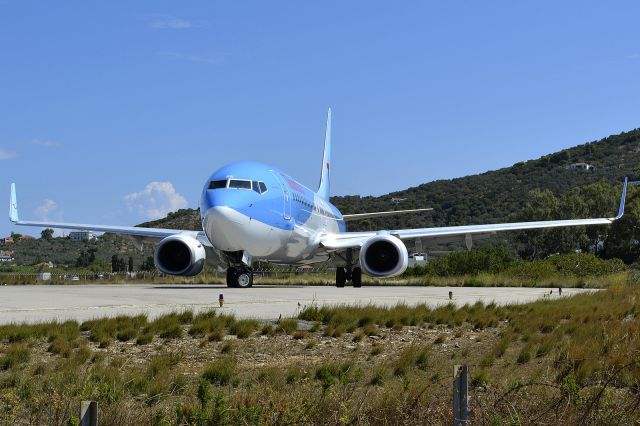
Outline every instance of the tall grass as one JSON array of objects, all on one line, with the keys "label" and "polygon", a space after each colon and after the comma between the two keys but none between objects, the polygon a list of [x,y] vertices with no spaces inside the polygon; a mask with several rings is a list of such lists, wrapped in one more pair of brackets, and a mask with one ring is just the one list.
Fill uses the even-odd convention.
[{"label": "tall grass", "polygon": [[[473,424],[511,424],[515,418],[530,424],[632,424],[640,418],[637,391],[640,380],[640,288],[621,287],[595,293],[511,306],[478,303],[457,308],[451,304],[432,309],[424,305],[383,308],[374,306],[307,307],[299,318],[322,324],[314,331],[308,331],[310,346],[284,335],[284,331],[294,332],[295,319],[274,324],[261,336],[258,323],[208,311],[199,313],[175,312],[153,320],[140,316],[88,321],[80,325],[75,322],[1,326],[0,334],[0,424],[18,424],[24,418],[35,424],[67,424],[77,413],[77,401],[89,399],[99,401],[102,424],[423,424],[426,418],[437,424],[450,422],[451,372],[454,364],[470,365]],[[225,343],[209,343],[210,335],[220,332],[246,336],[223,349]],[[151,347],[141,347],[131,342],[151,335]],[[327,332],[342,334],[334,340],[322,337]],[[179,337],[172,333],[177,326],[183,331]],[[106,340],[110,341],[108,348],[98,348]]]}]

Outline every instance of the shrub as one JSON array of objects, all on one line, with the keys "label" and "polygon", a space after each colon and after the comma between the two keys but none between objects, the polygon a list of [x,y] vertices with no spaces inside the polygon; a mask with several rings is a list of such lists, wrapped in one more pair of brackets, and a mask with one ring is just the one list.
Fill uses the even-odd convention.
[{"label": "shrub", "polygon": [[228,341],[224,343],[220,350],[221,353],[223,354],[227,354],[232,352],[234,347],[234,344],[231,342],[233,341]]},{"label": "shrub", "polygon": [[353,365],[348,362],[339,364],[337,363],[326,363],[317,367],[314,375],[315,379],[321,382],[323,390],[329,389],[333,384],[338,382],[344,384],[351,382],[354,378],[353,370]]},{"label": "shrub", "polygon": [[49,344],[48,351],[68,358],[72,352],[72,347],[69,341],[62,337],[57,337]]},{"label": "shrub", "polygon": [[224,386],[230,384],[233,377],[235,366],[235,362],[229,358],[221,358],[209,364],[202,373],[202,378],[213,384]]},{"label": "shrub", "polygon": [[235,334],[238,338],[243,339],[248,337],[258,328],[259,324],[256,320],[240,320],[232,323],[229,329],[230,334]]},{"label": "shrub", "polygon": [[141,345],[145,345],[151,343],[154,337],[152,333],[148,332],[144,332],[138,336],[136,340],[136,344]]},{"label": "shrub", "polygon": [[0,358],[0,369],[6,370],[10,369],[19,364],[27,363],[30,360],[31,354],[30,350],[28,346],[22,343],[12,343],[7,349],[5,355]]},{"label": "shrub", "polygon": [[516,361],[519,364],[525,364],[529,362],[531,358],[531,354],[530,349],[526,347],[522,349],[517,358]]},{"label": "shrub", "polygon": [[290,335],[297,331],[298,327],[298,322],[296,319],[292,318],[287,318],[289,319],[283,319],[279,320],[277,324],[279,329],[286,334]]}]

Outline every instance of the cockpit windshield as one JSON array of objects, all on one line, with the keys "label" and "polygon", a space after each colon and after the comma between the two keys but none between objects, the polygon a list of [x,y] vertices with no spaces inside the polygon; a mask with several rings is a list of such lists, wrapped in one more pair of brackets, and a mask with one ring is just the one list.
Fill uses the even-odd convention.
[{"label": "cockpit windshield", "polygon": [[237,179],[230,179],[228,180],[220,180],[210,181],[208,188],[209,190],[218,189],[228,188],[235,189],[243,189],[252,190],[260,194],[267,192],[267,187],[265,183],[261,181],[256,181]]},{"label": "cockpit windshield", "polygon": [[229,182],[229,188],[244,189],[251,189],[252,185],[251,186],[251,181],[247,180],[241,180],[231,179]]},{"label": "cockpit windshield", "polygon": [[227,184],[227,180],[218,180],[214,181],[211,181],[209,185],[208,189],[215,189],[226,188]]}]

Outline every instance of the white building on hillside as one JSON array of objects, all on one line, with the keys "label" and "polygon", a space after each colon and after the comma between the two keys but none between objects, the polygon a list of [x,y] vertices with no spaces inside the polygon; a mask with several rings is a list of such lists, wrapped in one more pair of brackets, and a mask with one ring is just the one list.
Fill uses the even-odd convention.
[{"label": "white building on hillside", "polygon": [[69,233],[69,238],[74,241],[92,240],[96,238],[95,234],[91,231],[73,231]]}]

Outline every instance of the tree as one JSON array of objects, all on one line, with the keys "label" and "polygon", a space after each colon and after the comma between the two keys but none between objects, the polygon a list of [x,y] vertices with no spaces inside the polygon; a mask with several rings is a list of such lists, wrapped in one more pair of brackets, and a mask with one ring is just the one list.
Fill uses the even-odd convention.
[{"label": "tree", "polygon": [[117,255],[115,254],[114,254],[111,259],[111,264],[112,272],[114,272],[114,273],[119,271],[119,260]]},{"label": "tree", "polygon": [[76,267],[88,267],[91,263],[90,259],[90,255],[85,251],[83,249],[80,254],[76,261]]},{"label": "tree", "polygon": [[625,209],[625,214],[621,219],[613,223],[610,227],[609,233],[604,243],[603,257],[608,258],[620,258],[626,263],[632,263],[636,261],[640,258],[640,194],[631,187],[629,193]]},{"label": "tree", "polygon": [[51,241],[53,238],[54,230],[50,228],[46,228],[41,231],[41,239],[48,241]]},{"label": "tree", "polygon": [[155,269],[155,265],[154,260],[152,256],[148,256],[145,260],[140,266],[140,270],[145,271],[152,271]]},{"label": "tree", "polygon": [[95,262],[96,258],[95,253],[96,255],[97,249],[96,247],[88,249],[88,258],[89,264],[91,264]]},{"label": "tree", "polygon": [[133,259],[131,256],[129,256],[128,261],[128,270],[129,272],[133,272],[134,268]]}]

